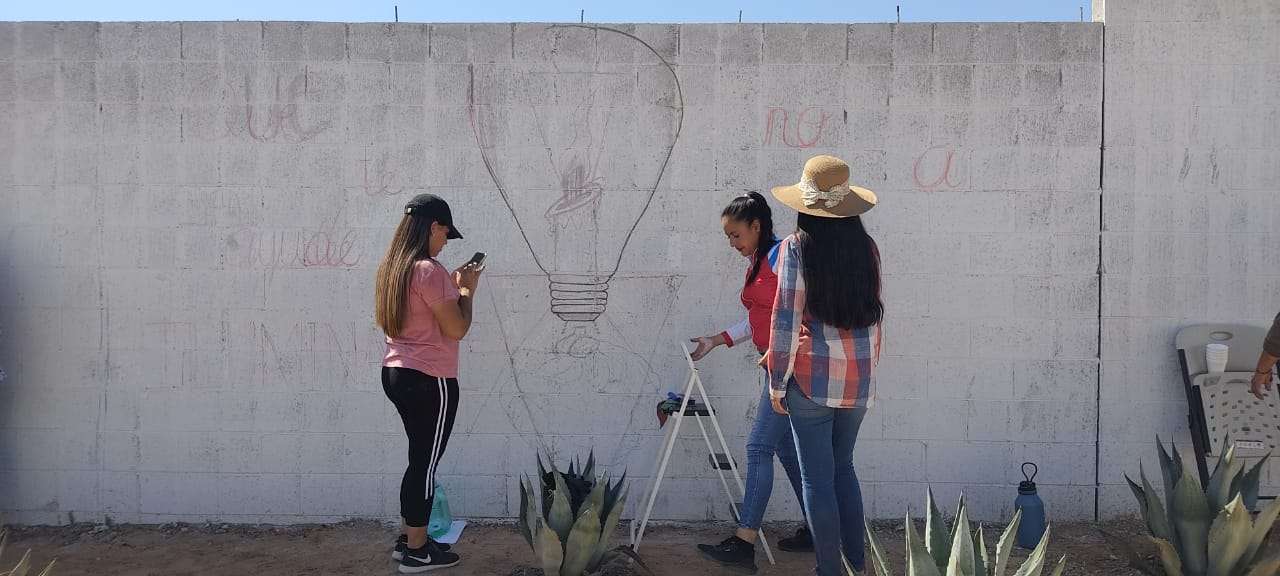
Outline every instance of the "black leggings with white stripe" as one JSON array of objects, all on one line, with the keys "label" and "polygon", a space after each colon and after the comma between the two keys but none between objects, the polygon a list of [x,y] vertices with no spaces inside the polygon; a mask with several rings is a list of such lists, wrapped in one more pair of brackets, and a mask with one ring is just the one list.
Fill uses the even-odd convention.
[{"label": "black leggings with white stripe", "polygon": [[403,477],[400,493],[401,515],[408,527],[425,527],[428,522],[434,494],[436,468],[445,450],[454,424],[458,403],[458,382],[456,378],[438,378],[409,368],[383,367],[381,374],[384,391],[401,416],[408,439],[408,465]]}]

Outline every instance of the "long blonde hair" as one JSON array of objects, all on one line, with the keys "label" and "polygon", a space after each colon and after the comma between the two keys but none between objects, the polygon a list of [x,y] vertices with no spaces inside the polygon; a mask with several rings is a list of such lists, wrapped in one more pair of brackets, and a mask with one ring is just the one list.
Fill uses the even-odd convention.
[{"label": "long blonde hair", "polygon": [[430,258],[429,245],[433,219],[427,217],[405,214],[397,227],[390,245],[377,271],[375,290],[375,321],[386,335],[394,338],[400,335],[407,312],[407,305],[414,264],[418,261]]}]

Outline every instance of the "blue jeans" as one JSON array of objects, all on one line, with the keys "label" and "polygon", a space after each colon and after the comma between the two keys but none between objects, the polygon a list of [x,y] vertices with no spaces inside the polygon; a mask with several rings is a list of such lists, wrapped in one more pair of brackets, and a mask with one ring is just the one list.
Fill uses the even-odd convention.
[{"label": "blue jeans", "polygon": [[747,441],[747,474],[743,504],[739,512],[741,528],[754,530],[759,528],[772,491],[774,475],[773,458],[775,454],[787,475],[798,502],[803,504],[800,466],[797,459],[795,443],[791,433],[791,425],[787,416],[778,414],[772,410],[767,378],[762,388],[762,394],[754,424]]},{"label": "blue jeans", "polygon": [[859,573],[865,569],[864,546],[864,512],[859,483],[853,465],[853,452],[858,431],[866,412],[865,408],[841,409],[822,406],[807,398],[793,383],[788,389],[786,399],[803,478],[805,511],[811,529],[817,564],[817,573],[821,576],[835,576],[844,574],[841,553]]}]

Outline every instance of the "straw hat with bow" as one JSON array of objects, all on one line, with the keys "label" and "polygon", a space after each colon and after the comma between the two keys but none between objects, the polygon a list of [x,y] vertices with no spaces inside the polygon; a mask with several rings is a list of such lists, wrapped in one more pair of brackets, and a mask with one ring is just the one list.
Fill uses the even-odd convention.
[{"label": "straw hat with bow", "polygon": [[805,163],[800,181],[793,185],[772,188],[772,195],[786,205],[802,213],[820,217],[843,218],[857,216],[868,211],[877,204],[877,195],[869,189],[849,185],[850,169],[846,162],[833,156],[821,155],[810,159]]}]

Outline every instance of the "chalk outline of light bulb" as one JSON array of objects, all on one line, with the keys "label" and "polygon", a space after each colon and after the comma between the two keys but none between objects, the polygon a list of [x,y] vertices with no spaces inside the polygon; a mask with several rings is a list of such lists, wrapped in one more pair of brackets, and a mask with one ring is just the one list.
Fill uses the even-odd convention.
[{"label": "chalk outline of light bulb", "polygon": [[[477,118],[474,65],[469,65],[468,106],[468,119],[486,169],[497,188],[537,266],[548,279],[552,313],[566,322],[594,322],[606,309],[609,283],[617,273],[628,245],[636,229],[648,210],[665,175],[682,130],[684,107],[682,87],[673,65],[648,43],[634,35],[624,31],[606,27],[589,25],[559,24],[547,26],[547,30],[566,28],[576,28],[600,32],[613,32],[636,42],[652,53],[671,75],[675,88],[677,117],[675,131],[659,169],[642,207],[620,245],[617,258],[611,270],[603,274],[577,274],[548,270],[535,250],[513,205],[507,188],[499,175],[491,154],[492,146],[486,145]],[[549,207],[543,216],[550,217],[598,201],[602,192],[594,195],[587,194],[585,201],[579,198],[580,204],[565,205],[571,199],[567,193]],[[594,169],[597,157],[590,172],[578,179],[581,187],[595,182]],[[552,159],[552,166],[561,177],[562,187],[568,174],[561,172]]]}]

